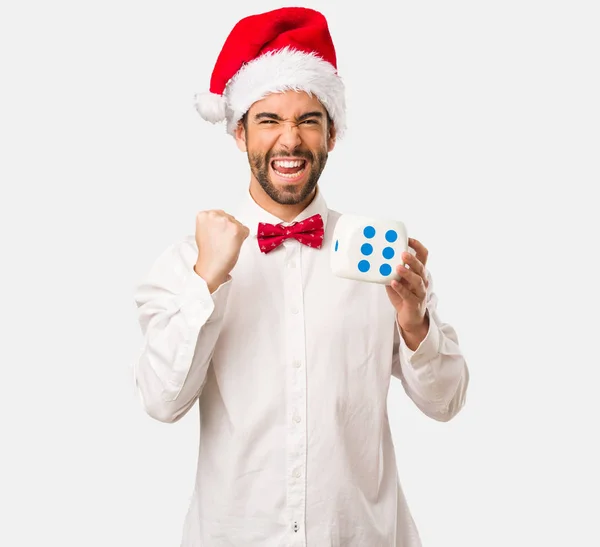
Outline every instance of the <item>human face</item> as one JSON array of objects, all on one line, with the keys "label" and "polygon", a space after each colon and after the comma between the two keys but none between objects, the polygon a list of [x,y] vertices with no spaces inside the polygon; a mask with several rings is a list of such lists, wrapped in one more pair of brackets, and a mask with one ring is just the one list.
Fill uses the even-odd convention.
[{"label": "human face", "polygon": [[239,126],[235,136],[238,147],[247,154],[252,174],[252,185],[258,184],[271,200],[283,205],[292,205],[304,203],[312,195],[327,161],[328,153],[334,148],[335,134],[333,124],[328,123],[326,111],[318,99],[303,92],[292,91],[274,93],[253,104],[247,114],[246,123]]}]

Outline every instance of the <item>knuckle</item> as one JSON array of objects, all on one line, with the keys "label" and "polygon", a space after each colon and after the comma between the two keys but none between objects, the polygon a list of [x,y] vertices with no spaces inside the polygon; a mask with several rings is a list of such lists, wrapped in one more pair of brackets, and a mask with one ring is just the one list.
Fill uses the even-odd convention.
[{"label": "knuckle", "polygon": [[207,211],[199,211],[196,216],[196,220],[197,224],[206,224],[206,222],[210,219],[209,212]]}]

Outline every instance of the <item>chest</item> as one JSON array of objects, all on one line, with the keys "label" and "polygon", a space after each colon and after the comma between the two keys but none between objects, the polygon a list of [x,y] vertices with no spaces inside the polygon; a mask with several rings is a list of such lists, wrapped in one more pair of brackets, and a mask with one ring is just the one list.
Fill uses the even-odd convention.
[{"label": "chest", "polygon": [[247,349],[257,353],[265,351],[282,359],[297,358],[301,352],[304,358],[321,359],[327,356],[333,361],[341,361],[359,367],[384,352],[391,352],[395,313],[383,285],[338,278],[331,271],[328,241],[320,250],[311,249],[292,240],[266,256],[249,246],[244,247],[237,265],[232,273],[233,281],[222,333],[222,340],[226,342],[241,338],[249,340]]},{"label": "chest", "polygon": [[251,247],[244,247],[232,276],[232,283],[225,314],[213,356],[210,378],[205,393],[219,395],[232,422],[250,427],[251,416],[274,416],[284,419],[283,409],[309,408],[309,427],[322,428],[324,419],[337,423],[353,424],[355,420],[370,421],[383,412],[390,379],[394,334],[394,310],[388,299],[384,286],[339,278],[331,274],[327,247],[317,250],[290,243],[267,255],[253,252]]}]

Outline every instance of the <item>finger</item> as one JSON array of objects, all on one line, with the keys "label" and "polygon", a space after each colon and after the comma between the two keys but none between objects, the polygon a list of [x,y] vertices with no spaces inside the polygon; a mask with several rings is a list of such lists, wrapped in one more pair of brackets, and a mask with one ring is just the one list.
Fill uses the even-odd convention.
[{"label": "finger", "polygon": [[412,292],[416,297],[420,299],[424,298],[426,294],[426,290],[423,278],[419,275],[411,270],[406,269],[403,265],[398,265],[396,268],[396,272],[401,276],[403,280],[406,280],[408,290]]},{"label": "finger", "polygon": [[426,278],[425,268],[418,258],[407,252],[402,253],[402,258],[406,264],[410,267],[410,270],[416,273],[420,276],[425,280]]},{"label": "finger", "polygon": [[410,253],[403,253],[402,258],[404,259],[405,265],[408,265],[409,269],[419,275],[423,279],[426,290],[429,286],[429,282],[427,270],[425,266],[413,255]]},{"label": "finger", "polygon": [[428,255],[428,251],[426,247],[419,241],[413,238],[408,238],[408,242],[409,246],[415,250],[417,259],[424,265],[426,265]]},{"label": "finger", "polygon": [[418,301],[417,297],[407,286],[397,280],[393,279],[390,285],[391,289],[395,292],[406,301],[413,302],[413,303]]},{"label": "finger", "polygon": [[239,227],[243,229],[243,230],[247,230],[249,229],[246,225],[239,221],[234,217],[231,217],[231,221]]},{"label": "finger", "polygon": [[223,217],[235,223],[240,224],[234,216],[221,209],[213,209],[212,212],[217,214],[217,216]]}]

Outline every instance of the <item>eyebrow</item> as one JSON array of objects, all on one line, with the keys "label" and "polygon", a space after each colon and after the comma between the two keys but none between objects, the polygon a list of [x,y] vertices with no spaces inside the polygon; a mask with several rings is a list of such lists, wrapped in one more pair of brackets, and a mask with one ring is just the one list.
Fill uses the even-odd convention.
[{"label": "eyebrow", "polygon": [[[277,114],[269,112],[259,112],[254,117],[255,120],[266,119],[274,119],[272,120],[282,121],[283,119]],[[323,117],[323,113],[319,111],[312,111],[303,114],[298,117],[296,121],[302,121],[308,118],[312,118],[314,117],[322,119]]]}]

